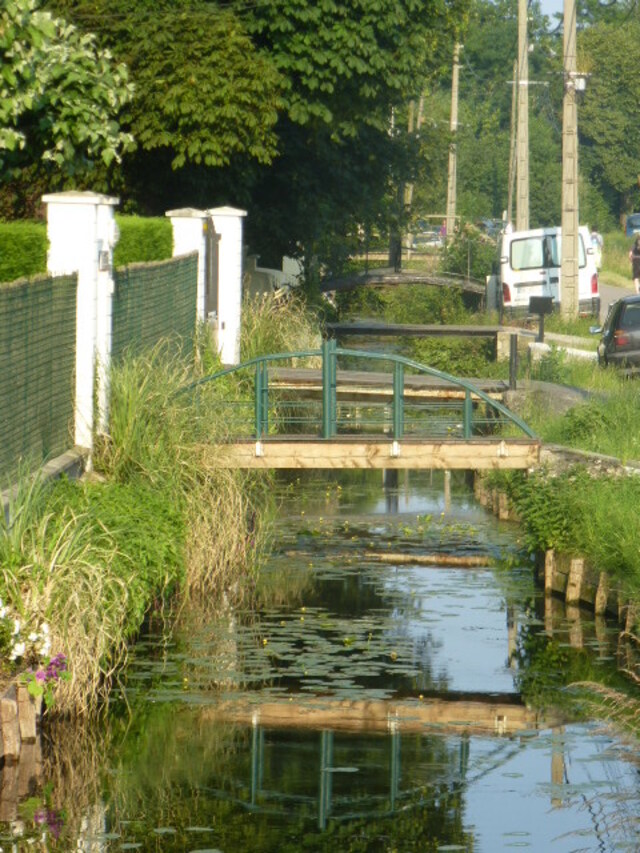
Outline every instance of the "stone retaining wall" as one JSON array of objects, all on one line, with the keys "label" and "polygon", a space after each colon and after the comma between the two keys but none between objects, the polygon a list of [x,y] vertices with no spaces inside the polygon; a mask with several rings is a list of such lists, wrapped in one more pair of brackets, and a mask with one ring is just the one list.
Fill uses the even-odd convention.
[{"label": "stone retaining wall", "polygon": [[12,684],[0,699],[0,823],[16,820],[18,816],[18,802],[28,796],[33,796],[42,780],[42,759],[39,727],[41,716],[41,699],[34,699],[23,684]]}]

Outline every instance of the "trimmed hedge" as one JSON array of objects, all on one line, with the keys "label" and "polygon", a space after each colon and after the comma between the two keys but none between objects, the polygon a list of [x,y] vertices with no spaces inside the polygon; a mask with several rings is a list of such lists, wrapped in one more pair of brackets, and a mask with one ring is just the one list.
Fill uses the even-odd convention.
[{"label": "trimmed hedge", "polygon": [[[47,255],[47,234],[45,222],[20,221],[0,223],[0,283],[6,283],[40,274],[46,273]],[[130,216],[115,216],[120,232],[120,237],[114,252],[114,265],[119,267],[134,263],[165,260],[172,257],[173,240],[171,221],[167,218],[146,218]]]},{"label": "trimmed hedge", "polygon": [[114,252],[114,266],[119,267],[134,263],[166,260],[172,258],[173,244],[172,226],[170,219],[162,217],[148,218],[117,215],[116,219],[120,232],[120,236]]},{"label": "trimmed hedge", "polygon": [[46,224],[39,222],[24,221],[20,222],[0,223],[0,283],[6,283],[40,274],[46,273],[47,255],[47,241]]}]

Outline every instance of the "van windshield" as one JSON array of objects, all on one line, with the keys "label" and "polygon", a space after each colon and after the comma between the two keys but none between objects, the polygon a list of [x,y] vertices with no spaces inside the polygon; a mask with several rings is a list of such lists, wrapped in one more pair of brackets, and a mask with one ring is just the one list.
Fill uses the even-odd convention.
[{"label": "van windshield", "polygon": [[513,270],[523,270],[543,267],[543,241],[540,236],[513,240],[510,247],[510,264]]},{"label": "van windshield", "polygon": [[[559,235],[538,235],[525,238],[512,240],[510,248],[510,265],[513,270],[526,270],[540,268],[561,267],[561,249],[562,241]],[[586,254],[582,235],[579,233],[579,267],[583,268],[586,264]]]}]

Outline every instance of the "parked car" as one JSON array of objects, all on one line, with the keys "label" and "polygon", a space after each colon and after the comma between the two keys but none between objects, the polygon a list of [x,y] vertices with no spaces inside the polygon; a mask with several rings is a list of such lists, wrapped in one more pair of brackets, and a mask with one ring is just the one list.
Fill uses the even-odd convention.
[{"label": "parked car", "polygon": [[497,239],[497,238],[504,228],[505,223],[500,219],[483,218],[475,223],[477,228],[488,236],[493,239]]},{"label": "parked car", "polygon": [[444,237],[442,227],[428,222],[424,220],[418,220],[414,225],[413,243],[412,247],[414,250],[427,247],[442,248],[444,241]]},{"label": "parked car", "polygon": [[617,365],[625,367],[640,366],[640,295],[631,295],[617,300],[610,305],[604,324],[600,327],[591,327],[591,333],[600,334],[600,339],[597,349],[598,363],[604,366],[609,365]]},{"label": "parked car", "polygon": [[626,219],[625,232],[627,237],[633,237],[635,234],[640,233],[640,213],[633,213],[628,215]]}]

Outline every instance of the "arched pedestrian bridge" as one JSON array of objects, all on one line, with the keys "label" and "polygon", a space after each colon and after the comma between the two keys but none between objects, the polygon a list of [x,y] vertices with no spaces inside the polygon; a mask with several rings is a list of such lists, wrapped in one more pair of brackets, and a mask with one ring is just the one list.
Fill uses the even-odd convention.
[{"label": "arched pedestrian bridge", "polygon": [[502,382],[470,382],[400,356],[338,347],[335,340],[327,340],[321,349],[261,356],[214,373],[180,391],[198,396],[216,390],[216,406],[224,413],[225,435],[211,437],[217,445],[217,465],[232,468],[344,468],[481,470],[531,468],[540,462],[540,441],[531,429],[500,401],[508,385]]}]

